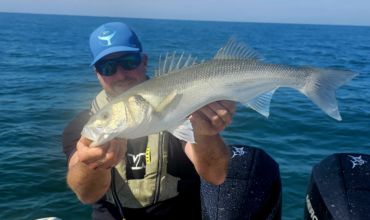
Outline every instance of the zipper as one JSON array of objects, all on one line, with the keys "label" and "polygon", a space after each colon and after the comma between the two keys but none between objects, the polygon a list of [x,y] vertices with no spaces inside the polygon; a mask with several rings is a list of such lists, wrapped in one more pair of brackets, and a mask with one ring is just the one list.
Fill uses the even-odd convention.
[{"label": "zipper", "polygon": [[163,132],[161,132],[159,133],[158,148],[158,166],[156,177],[156,185],[154,197],[153,202],[153,204],[157,203],[159,199],[160,193],[160,187],[162,172],[162,162],[163,150],[164,136]]}]

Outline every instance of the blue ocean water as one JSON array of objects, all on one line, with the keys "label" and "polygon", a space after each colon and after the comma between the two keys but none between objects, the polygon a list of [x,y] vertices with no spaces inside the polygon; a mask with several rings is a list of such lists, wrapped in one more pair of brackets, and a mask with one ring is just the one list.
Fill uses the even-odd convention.
[{"label": "blue ocean water", "polygon": [[202,59],[209,59],[231,36],[248,44],[261,54],[266,62],[352,70],[360,74],[354,80],[338,90],[337,95],[343,121],[338,122],[328,117],[305,97],[299,93],[290,89],[280,89],[274,96],[271,106],[271,114],[268,119],[247,108],[240,106],[232,124],[223,134],[229,143],[246,144],[262,148],[279,163],[283,185],[283,219],[302,219],[305,194],[312,166],[330,154],[341,152],[370,153],[370,86],[370,27],[243,23],[155,20],[91,17],[13,14],[0,13],[0,196],[0,219],[34,219],[49,216],[56,216],[63,219],[90,219],[90,207],[80,204],[65,182],[66,160],[61,148],[61,132],[69,120],[79,111],[88,107],[91,100],[100,88],[93,72],[89,65],[91,59],[88,47],[88,35],[100,24],[111,21],[122,21],[130,24],[142,39],[144,49],[149,56],[149,72],[152,73],[157,63],[159,55],[171,51],[183,51],[191,53]]}]

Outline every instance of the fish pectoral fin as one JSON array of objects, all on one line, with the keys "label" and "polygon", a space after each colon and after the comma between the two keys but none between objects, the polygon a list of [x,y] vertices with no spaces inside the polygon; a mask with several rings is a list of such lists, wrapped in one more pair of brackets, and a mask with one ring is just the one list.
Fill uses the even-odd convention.
[{"label": "fish pectoral fin", "polygon": [[174,104],[176,105],[179,101],[182,96],[181,94],[178,94],[176,90],[174,90],[163,99],[154,109],[157,113],[161,113],[167,109],[170,105],[170,104]]},{"label": "fish pectoral fin", "polygon": [[248,107],[249,107],[266,117],[266,118],[269,117],[269,113],[270,105],[272,97],[276,90],[277,89],[274,89],[255,98],[245,103],[241,103],[243,104]]},{"label": "fish pectoral fin", "polygon": [[187,119],[183,121],[183,123],[178,126],[171,129],[168,129],[169,132],[179,139],[182,140],[187,141],[185,142],[195,143],[195,141],[192,124],[191,123],[189,119]]}]

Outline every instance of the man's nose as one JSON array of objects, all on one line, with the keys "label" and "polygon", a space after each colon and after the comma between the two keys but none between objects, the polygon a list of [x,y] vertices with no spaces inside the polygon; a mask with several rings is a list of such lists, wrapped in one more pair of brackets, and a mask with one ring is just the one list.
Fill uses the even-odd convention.
[{"label": "man's nose", "polygon": [[118,65],[117,68],[116,75],[115,73],[116,78],[120,80],[124,80],[126,78],[127,74],[127,70],[123,69],[122,67]]}]

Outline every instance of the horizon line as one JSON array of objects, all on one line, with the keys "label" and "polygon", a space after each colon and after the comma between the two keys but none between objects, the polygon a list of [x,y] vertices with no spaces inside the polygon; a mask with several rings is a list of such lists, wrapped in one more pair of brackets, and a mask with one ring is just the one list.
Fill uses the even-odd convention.
[{"label": "horizon line", "polygon": [[220,20],[202,19],[198,19],[176,18],[169,18],[163,17],[159,18],[139,17],[132,17],[116,16],[100,15],[78,14],[66,14],[60,13],[54,14],[56,13],[40,12],[8,12],[0,11],[0,13],[9,14],[42,15],[66,16],[87,17],[111,18],[113,18],[134,19],[153,20],[161,20],[182,21],[205,22],[214,22],[237,23],[245,23],[268,24],[275,24],[280,25],[278,24],[289,25],[307,25],[330,26],[344,26],[351,27],[349,26],[358,27],[370,27],[370,25],[360,24],[340,24],[318,23],[303,23],[297,22],[299,23],[282,22],[260,21],[251,21],[229,20]]}]

